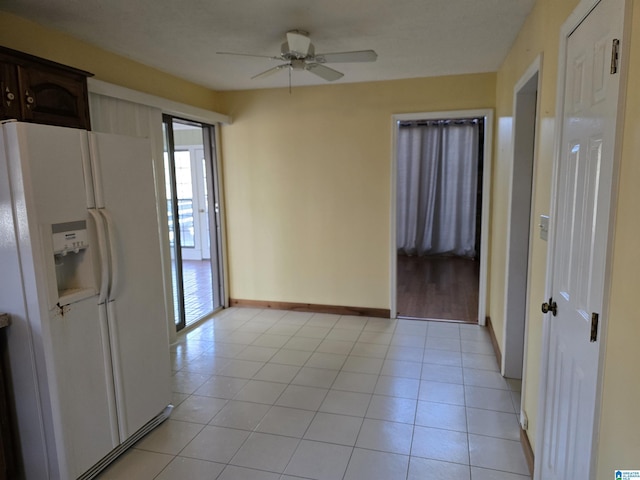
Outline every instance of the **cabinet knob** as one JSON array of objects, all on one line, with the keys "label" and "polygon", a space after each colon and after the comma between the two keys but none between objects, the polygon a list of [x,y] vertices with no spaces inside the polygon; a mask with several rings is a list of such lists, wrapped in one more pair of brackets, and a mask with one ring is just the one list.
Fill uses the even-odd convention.
[{"label": "cabinet knob", "polygon": [[10,107],[13,100],[15,100],[15,95],[9,88],[9,87],[4,85],[3,81],[0,85],[1,85],[1,89],[3,93],[4,98],[3,100],[7,107]]},{"label": "cabinet knob", "polygon": [[25,100],[27,108],[31,108],[35,103],[35,99],[34,97],[29,90],[26,90],[25,93]]}]

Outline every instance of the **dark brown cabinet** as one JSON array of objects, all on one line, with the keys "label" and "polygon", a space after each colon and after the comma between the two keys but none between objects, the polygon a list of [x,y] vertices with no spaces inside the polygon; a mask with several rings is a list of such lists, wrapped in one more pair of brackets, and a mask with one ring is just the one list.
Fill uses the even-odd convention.
[{"label": "dark brown cabinet", "polygon": [[86,80],[90,73],[9,49],[0,46],[0,86],[2,97],[0,108],[0,120],[8,119],[86,129],[90,130],[87,87]]},{"label": "dark brown cabinet", "polygon": [[11,118],[17,118],[21,116],[20,104],[17,96],[18,88],[17,69],[15,65],[4,61],[0,58],[0,86],[2,94],[2,101],[0,105],[0,116],[2,119]]}]

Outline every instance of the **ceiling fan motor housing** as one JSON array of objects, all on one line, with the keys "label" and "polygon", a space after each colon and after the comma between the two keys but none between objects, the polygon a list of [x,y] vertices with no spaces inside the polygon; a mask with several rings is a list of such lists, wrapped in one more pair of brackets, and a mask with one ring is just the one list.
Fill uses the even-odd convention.
[{"label": "ceiling fan motor housing", "polygon": [[312,58],[315,53],[313,44],[309,45],[307,53],[304,53],[291,50],[288,42],[284,42],[281,46],[281,57],[288,61],[296,59],[304,59],[308,57]]},{"label": "ceiling fan motor housing", "polygon": [[314,49],[307,32],[297,30],[293,30],[286,33],[287,40],[281,46],[281,55],[285,60],[300,59],[304,59],[308,57],[313,57],[314,53]]},{"label": "ceiling fan motor housing", "polygon": [[305,70],[307,64],[305,60],[303,59],[292,59],[290,62],[290,67],[294,70]]}]

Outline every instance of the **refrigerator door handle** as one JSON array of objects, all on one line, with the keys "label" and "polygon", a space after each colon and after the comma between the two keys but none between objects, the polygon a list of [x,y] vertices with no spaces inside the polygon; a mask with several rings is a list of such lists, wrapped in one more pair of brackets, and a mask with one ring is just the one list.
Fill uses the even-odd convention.
[{"label": "refrigerator door handle", "polygon": [[102,304],[106,301],[109,282],[109,260],[107,246],[107,240],[104,222],[101,217],[95,209],[91,208],[87,210],[93,219],[96,227],[97,236],[100,259],[100,284],[98,304]]},{"label": "refrigerator door handle", "polygon": [[98,160],[100,158],[96,135],[91,132],[87,132],[87,136],[89,145],[89,162],[93,178],[92,184],[93,192],[95,199],[96,208],[104,208],[104,196],[102,183],[98,180],[102,177]]},{"label": "refrigerator door handle", "polygon": [[107,231],[109,242],[109,249],[111,261],[111,283],[108,296],[109,301],[114,300],[118,290],[120,274],[119,269],[119,258],[114,223],[111,215],[109,211],[103,208],[98,210],[102,215],[106,221]]}]

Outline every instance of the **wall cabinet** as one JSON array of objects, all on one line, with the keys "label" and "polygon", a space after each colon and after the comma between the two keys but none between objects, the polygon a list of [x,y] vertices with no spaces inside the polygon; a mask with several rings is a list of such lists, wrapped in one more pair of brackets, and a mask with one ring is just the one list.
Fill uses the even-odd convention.
[{"label": "wall cabinet", "polygon": [[86,80],[90,73],[6,48],[0,46],[0,88],[1,92],[0,113],[0,120],[8,119],[78,128],[90,130],[87,87]]}]

